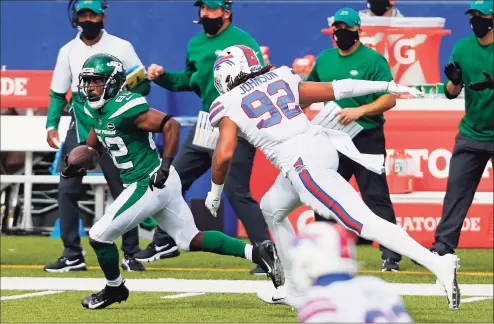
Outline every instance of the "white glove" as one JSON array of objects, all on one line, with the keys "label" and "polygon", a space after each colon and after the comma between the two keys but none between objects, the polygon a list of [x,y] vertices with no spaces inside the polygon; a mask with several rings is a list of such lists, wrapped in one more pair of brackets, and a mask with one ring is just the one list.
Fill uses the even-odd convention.
[{"label": "white glove", "polygon": [[205,202],[205,205],[214,217],[217,217],[217,211],[220,205],[221,200],[221,196],[217,196],[211,192],[208,192]]},{"label": "white glove", "polygon": [[400,84],[396,84],[394,81],[390,81],[388,84],[387,92],[391,94],[397,95],[408,94],[416,98],[423,97],[424,93],[421,91],[415,88],[406,86]]}]

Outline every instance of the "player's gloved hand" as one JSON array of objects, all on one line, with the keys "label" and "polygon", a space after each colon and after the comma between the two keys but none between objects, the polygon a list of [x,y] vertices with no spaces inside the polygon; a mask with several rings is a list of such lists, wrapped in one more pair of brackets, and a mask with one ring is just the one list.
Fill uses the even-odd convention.
[{"label": "player's gloved hand", "polygon": [[208,192],[205,202],[205,205],[214,217],[217,217],[217,211],[219,208],[221,200],[221,196],[219,197],[218,197],[211,192]]},{"label": "player's gloved hand", "polygon": [[457,86],[461,84],[462,82],[462,72],[459,64],[456,60],[454,63],[450,63],[445,67],[444,72],[446,76],[453,84]]},{"label": "player's gloved hand", "polygon": [[221,199],[221,195],[223,188],[224,185],[221,185],[215,184],[212,180],[211,185],[211,189],[208,193],[205,201],[205,205],[214,217],[218,216],[217,215],[217,211],[220,205]]},{"label": "player's gloved hand", "polygon": [[67,179],[73,178],[76,177],[83,177],[87,174],[87,170],[78,166],[74,164],[68,164],[67,162],[68,158],[68,154],[64,155],[64,160],[65,168],[61,173],[62,178]]},{"label": "player's gloved hand", "polygon": [[171,165],[173,161],[173,157],[162,157],[162,162],[159,169],[150,177],[149,186],[151,190],[152,191],[153,191],[153,187],[155,187],[159,189],[163,189],[165,187],[165,183],[169,176],[170,170]]},{"label": "player's gloved hand", "polygon": [[423,92],[415,88],[406,86],[400,84],[396,84],[394,81],[390,81],[388,84],[387,92],[391,94],[397,95],[408,94],[416,98],[425,96]]},{"label": "player's gloved hand", "polygon": [[490,73],[484,72],[483,73],[485,77],[485,78],[483,81],[479,82],[474,82],[469,84],[469,88],[475,91],[482,91],[486,89],[494,89],[494,81],[489,74]]}]

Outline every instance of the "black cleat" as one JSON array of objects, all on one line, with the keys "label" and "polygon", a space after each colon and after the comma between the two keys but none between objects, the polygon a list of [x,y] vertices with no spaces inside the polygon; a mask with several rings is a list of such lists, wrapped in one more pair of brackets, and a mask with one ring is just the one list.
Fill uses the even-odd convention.
[{"label": "black cleat", "polygon": [[252,275],[267,275],[267,273],[259,266],[257,266],[257,267],[250,270],[249,273]]},{"label": "black cleat", "polygon": [[132,257],[128,255],[124,255],[121,266],[124,270],[131,272],[138,271],[145,271],[145,269],[144,265],[133,257]]},{"label": "black cleat", "polygon": [[126,301],[129,295],[129,291],[125,285],[123,281],[119,287],[113,287],[106,285],[104,289],[97,293],[89,296],[85,298],[81,301],[83,307],[90,309],[100,309],[105,308],[112,304],[116,302],[121,303],[122,301]]},{"label": "black cleat", "polygon": [[254,248],[257,249],[257,253],[253,253],[254,262],[258,264],[262,268],[273,283],[276,288],[283,285],[285,281],[284,272],[274,243],[268,240],[266,240]]},{"label": "black cleat", "polygon": [[399,272],[399,263],[393,259],[388,258],[383,261],[383,266],[382,264],[381,271],[384,272],[390,271],[393,272]]},{"label": "black cleat", "polygon": [[180,253],[176,244],[172,241],[171,241],[161,246],[158,245],[153,242],[151,243],[144,249],[132,256],[138,261],[143,262],[152,262],[159,259],[172,258],[178,256]]},{"label": "black cleat", "polygon": [[63,256],[58,259],[55,263],[49,264],[44,267],[44,271],[49,272],[55,273],[73,271],[83,271],[87,270],[84,257],[81,253],[81,255],[69,258]]}]

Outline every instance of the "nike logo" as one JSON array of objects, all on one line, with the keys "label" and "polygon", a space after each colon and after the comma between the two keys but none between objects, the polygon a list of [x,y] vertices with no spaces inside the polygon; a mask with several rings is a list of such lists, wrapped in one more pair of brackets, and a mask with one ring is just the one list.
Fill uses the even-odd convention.
[{"label": "nike logo", "polygon": [[271,267],[269,266],[267,262],[263,259],[262,260],[268,269],[268,273],[271,273],[272,271]]},{"label": "nike logo", "polygon": [[96,304],[90,303],[88,304],[90,305],[88,305],[90,309],[94,309],[100,306],[106,302],[104,301],[101,302]]},{"label": "nike logo", "polygon": [[170,244],[167,244],[163,246],[157,246],[156,244],[155,248],[157,252],[158,250],[158,252],[168,247]]},{"label": "nike logo", "polygon": [[71,260],[67,260],[64,262],[68,265],[72,265],[77,263],[81,260],[77,259],[76,260],[70,261]]},{"label": "nike logo", "polygon": [[285,299],[283,298],[278,298],[272,297],[272,301],[275,302]]}]

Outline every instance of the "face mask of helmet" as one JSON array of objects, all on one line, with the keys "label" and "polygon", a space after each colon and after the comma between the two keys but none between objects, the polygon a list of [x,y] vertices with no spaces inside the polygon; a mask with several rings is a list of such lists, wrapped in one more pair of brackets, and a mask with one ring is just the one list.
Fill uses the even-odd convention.
[{"label": "face mask of helmet", "polygon": [[477,16],[470,18],[470,25],[475,35],[479,38],[483,38],[493,27],[493,19],[491,18],[484,18]]},{"label": "face mask of helmet", "polygon": [[[106,102],[110,99],[107,95],[107,88],[108,80],[106,77],[96,76],[80,76],[80,85],[82,82],[82,86],[79,86],[79,92],[82,93],[81,100],[83,101],[87,101],[89,106],[94,109],[99,109],[103,107]],[[94,84],[97,83],[97,85]]]},{"label": "face mask of helmet", "polygon": [[223,17],[213,18],[205,17],[200,19],[203,26],[205,33],[211,35],[215,35],[218,33],[222,26],[224,21]]},{"label": "face mask of helmet", "polygon": [[93,40],[97,38],[104,26],[103,25],[103,21],[95,22],[88,21],[84,21],[84,22],[79,23],[79,30],[81,30],[82,36],[88,40]]},{"label": "face mask of helmet", "polygon": [[368,0],[367,6],[371,11],[373,13],[377,16],[381,16],[385,14],[387,10],[391,7],[389,1],[385,0]]}]

